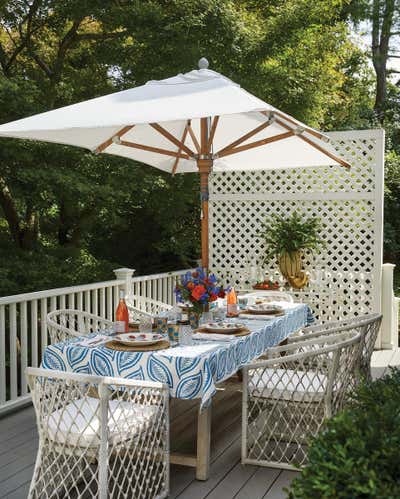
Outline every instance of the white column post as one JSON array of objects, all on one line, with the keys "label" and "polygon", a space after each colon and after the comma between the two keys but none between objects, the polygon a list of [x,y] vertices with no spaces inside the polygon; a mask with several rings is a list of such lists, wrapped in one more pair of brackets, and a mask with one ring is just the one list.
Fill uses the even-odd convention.
[{"label": "white column post", "polygon": [[123,268],[119,268],[121,269],[115,269],[114,272],[115,275],[117,280],[121,280],[124,279],[125,283],[120,287],[125,290],[125,295],[130,295],[131,293],[131,280],[133,275],[135,271],[135,269]]},{"label": "white column post", "polygon": [[393,349],[398,344],[397,333],[397,324],[395,319],[396,315],[394,313],[394,307],[396,303],[394,299],[393,286],[393,276],[395,265],[388,263],[382,264],[382,276],[381,309],[383,316],[381,330],[381,335],[380,342],[377,346],[383,349]]}]

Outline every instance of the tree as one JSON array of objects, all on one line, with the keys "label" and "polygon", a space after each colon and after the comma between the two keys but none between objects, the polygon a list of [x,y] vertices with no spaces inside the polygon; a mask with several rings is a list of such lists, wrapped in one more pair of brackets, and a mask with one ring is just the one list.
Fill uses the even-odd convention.
[{"label": "tree", "polygon": [[[132,0],[8,0],[0,3],[0,123],[126,88],[194,69],[199,58],[206,55],[214,70],[224,73],[261,98],[312,125],[323,128],[346,127],[363,120],[362,113],[370,107],[369,81],[364,57],[350,39],[346,16],[347,0],[143,0],[139,2]],[[6,240],[0,250],[5,259],[13,252],[13,261],[20,257],[21,267],[27,270],[27,255],[34,254],[29,260],[31,268],[49,267],[58,285],[67,284],[70,277],[54,271],[57,261],[72,264],[72,259],[87,270],[92,265],[97,277],[102,273],[97,260],[131,265],[140,271],[160,270],[191,264],[198,255],[199,222],[198,180],[196,175],[172,176],[134,162],[65,146],[2,139],[0,145],[0,233]],[[50,270],[48,278],[39,280],[51,284]],[[103,264],[104,273],[109,271],[109,264]]]},{"label": "tree", "polygon": [[371,25],[372,29],[371,42],[371,58],[376,75],[375,98],[374,109],[380,121],[383,122],[385,117],[388,91],[387,84],[388,77],[393,73],[398,73],[399,71],[387,68],[391,58],[400,58],[400,53],[395,51],[395,40],[400,34],[400,0],[353,0],[350,10],[352,14],[354,23],[358,24],[362,21],[366,22]]}]

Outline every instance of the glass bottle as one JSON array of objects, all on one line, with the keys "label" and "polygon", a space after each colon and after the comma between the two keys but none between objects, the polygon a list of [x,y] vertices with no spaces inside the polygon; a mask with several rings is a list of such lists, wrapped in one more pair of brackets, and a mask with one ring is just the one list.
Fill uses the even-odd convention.
[{"label": "glass bottle", "polygon": [[226,297],[227,301],[227,314],[228,316],[232,316],[237,315],[238,311],[237,298],[236,292],[232,286],[229,292],[228,292]]},{"label": "glass bottle", "polygon": [[119,294],[120,298],[116,311],[115,318],[116,318],[115,325],[115,332],[120,333],[129,331],[129,314],[127,306],[125,300],[125,294],[123,290],[120,290]]}]

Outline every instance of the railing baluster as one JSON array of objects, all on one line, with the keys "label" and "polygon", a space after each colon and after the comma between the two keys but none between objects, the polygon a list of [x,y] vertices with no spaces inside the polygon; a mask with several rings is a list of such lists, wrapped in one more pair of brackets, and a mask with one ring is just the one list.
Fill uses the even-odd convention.
[{"label": "railing baluster", "polygon": [[38,317],[37,308],[38,304],[36,299],[31,301],[31,364],[34,368],[38,366]]},{"label": "railing baluster", "polygon": [[40,300],[41,306],[40,318],[41,334],[41,350],[40,352],[42,356],[44,351],[48,343],[47,328],[46,320],[47,314],[47,298],[43,298]]},{"label": "railing baluster", "polygon": [[84,310],[89,313],[91,312],[91,302],[90,291],[85,291],[84,306]]},{"label": "railing baluster", "polygon": [[59,301],[59,308],[61,309],[65,309],[66,307],[66,297],[65,295],[61,295]]},{"label": "railing baluster", "polygon": [[64,308],[61,305],[61,303],[59,307],[57,307],[57,298],[58,297],[54,296],[50,298],[50,311],[54,311],[58,309],[58,308],[60,309]]},{"label": "railing baluster", "polygon": [[113,320],[113,308],[114,310],[113,303],[113,290],[112,286],[108,286],[110,287],[107,287],[107,319],[112,320]]},{"label": "railing baluster", "polygon": [[83,311],[83,294],[82,292],[78,292],[77,295],[77,310]]},{"label": "railing baluster", "polygon": [[68,308],[71,309],[75,309],[75,295],[74,293],[70,293],[68,296]]},{"label": "railing baluster", "polygon": [[97,290],[92,290],[91,294],[92,294],[91,298],[92,302],[92,313],[96,315],[98,315],[98,294]]},{"label": "railing baluster", "polygon": [[5,306],[1,304],[0,309],[0,405],[5,403],[6,399],[6,360],[5,362],[6,357],[5,344],[6,346],[5,339],[6,334],[5,327]]},{"label": "railing baluster", "polygon": [[99,292],[100,304],[100,316],[103,318],[107,317],[106,316],[105,296],[105,288],[101,288]]},{"label": "railing baluster", "polygon": [[158,278],[157,281],[157,299],[158,301],[162,301],[162,278]]},{"label": "railing baluster", "polygon": [[10,345],[9,349],[10,361],[10,395],[11,399],[16,399],[18,395],[18,389],[17,366],[17,341],[18,343],[17,334],[17,310],[16,303],[12,303],[10,306],[9,311],[10,333],[9,336]]},{"label": "railing baluster", "polygon": [[27,333],[28,329],[27,312],[27,302],[25,301],[20,304],[20,329],[21,339],[20,374],[21,391],[21,395],[27,395],[27,385],[25,375],[25,370],[28,365],[28,340]]},{"label": "railing baluster", "polygon": [[115,311],[118,305],[119,301],[119,287],[118,285],[113,287],[113,291],[114,303],[113,310],[112,314],[114,315],[114,311]]}]

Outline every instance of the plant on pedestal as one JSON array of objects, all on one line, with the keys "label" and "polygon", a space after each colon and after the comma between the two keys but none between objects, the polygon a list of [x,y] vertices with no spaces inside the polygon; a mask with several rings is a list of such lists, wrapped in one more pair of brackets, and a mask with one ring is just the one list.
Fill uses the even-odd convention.
[{"label": "plant on pedestal", "polygon": [[263,225],[262,236],[265,248],[264,264],[268,262],[273,258],[277,258],[280,270],[290,286],[297,289],[303,288],[308,282],[308,277],[302,267],[302,258],[305,251],[317,252],[325,245],[321,235],[322,226],[320,220],[316,217],[305,217],[295,212],[288,216],[276,215],[268,219]]}]

